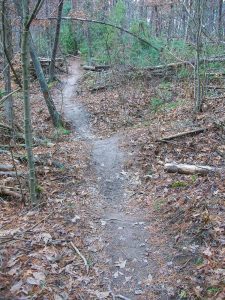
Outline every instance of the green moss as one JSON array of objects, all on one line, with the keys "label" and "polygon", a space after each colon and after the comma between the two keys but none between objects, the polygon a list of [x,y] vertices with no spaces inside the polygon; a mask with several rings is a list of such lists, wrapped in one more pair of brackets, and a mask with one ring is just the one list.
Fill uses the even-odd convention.
[{"label": "green moss", "polygon": [[171,188],[178,188],[187,187],[188,185],[188,183],[180,181],[176,181],[171,184]]}]

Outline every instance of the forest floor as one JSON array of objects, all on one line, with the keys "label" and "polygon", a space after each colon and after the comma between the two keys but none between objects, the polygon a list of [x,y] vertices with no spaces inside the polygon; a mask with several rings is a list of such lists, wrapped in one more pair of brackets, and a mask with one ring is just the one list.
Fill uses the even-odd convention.
[{"label": "forest floor", "polygon": [[[9,197],[1,200],[0,251],[1,264],[0,279],[0,299],[147,299],[224,299],[224,256],[225,252],[224,199],[225,193],[224,174],[210,174],[206,176],[171,174],[164,172],[164,163],[170,161],[224,167],[225,148],[224,137],[224,98],[208,101],[200,114],[193,116],[190,87],[184,82],[151,78],[142,75],[126,78],[122,72],[95,74],[83,71],[79,59],[70,61],[69,74],[61,76],[60,81],[52,87],[53,97],[69,124],[69,129],[53,129],[41,95],[35,82],[32,87],[33,125],[35,136],[46,140],[34,148],[39,186],[43,203],[37,210],[25,207]],[[26,196],[26,156],[23,147],[13,145],[14,160],[18,170],[25,175],[20,179],[23,192]],[[204,132],[172,140],[168,143],[156,141],[160,138],[201,127],[205,128]],[[22,126],[22,110],[18,94],[16,101],[18,125]],[[2,177],[2,184],[13,187],[18,186],[16,178]],[[11,152],[6,150],[1,153],[1,160],[11,164]]]}]

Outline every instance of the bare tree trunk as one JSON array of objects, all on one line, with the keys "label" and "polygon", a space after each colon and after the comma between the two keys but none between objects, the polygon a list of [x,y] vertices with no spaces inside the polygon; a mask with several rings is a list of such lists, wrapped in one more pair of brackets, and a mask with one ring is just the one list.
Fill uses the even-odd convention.
[{"label": "bare tree trunk", "polygon": [[195,73],[195,108],[196,112],[197,112],[201,111],[202,107],[203,95],[201,78],[200,73],[200,61],[202,46],[202,41],[201,37],[202,31],[202,27],[203,1],[201,0],[196,0],[196,22],[197,26],[196,31],[197,29],[196,36],[196,54]]},{"label": "bare tree trunk", "polygon": [[48,109],[50,115],[54,126],[56,127],[63,126],[63,123],[62,118],[60,114],[57,110],[51,96],[46,79],[40,62],[36,52],[32,37],[29,34],[30,40],[30,53],[31,57],[39,83],[42,92]]},{"label": "bare tree trunk", "polygon": [[159,35],[160,29],[160,25],[159,14],[157,5],[154,6],[155,16],[155,34],[157,38]]},{"label": "bare tree trunk", "polygon": [[191,13],[192,7],[192,0],[187,0],[186,4],[184,0],[183,5],[185,9],[185,11],[184,14],[186,11],[187,15],[187,18],[185,32],[184,40],[187,42],[189,38],[190,37],[191,37],[190,31],[190,27],[192,12]]},{"label": "bare tree trunk", "polygon": [[222,20],[223,4],[223,0],[218,0],[218,39],[221,40],[222,40],[223,34]]},{"label": "bare tree trunk", "polygon": [[[10,60],[12,60],[13,51],[12,48],[12,30],[9,16],[8,12],[10,11],[6,5],[6,1],[4,0],[2,2],[2,39],[5,51],[7,51],[7,52],[4,56],[4,73],[3,71],[5,86],[5,93],[10,94],[12,90],[11,89],[11,82],[10,67],[7,60],[7,55]],[[13,99],[12,95],[7,98],[7,99],[4,104],[5,117],[10,126],[13,128],[13,120],[14,116],[13,109]]]},{"label": "bare tree trunk", "polygon": [[171,39],[172,33],[173,35],[174,21],[174,4],[171,4],[170,7],[169,21],[168,28],[167,41],[170,41]]},{"label": "bare tree trunk", "polygon": [[[32,38],[30,33],[29,32],[29,37],[30,41],[29,45],[30,49],[30,53],[35,70],[41,89],[44,98],[50,115],[54,126],[57,127],[62,126],[63,124],[62,118],[60,114],[58,113],[54,103],[52,99],[44,73],[40,62],[38,58]],[[14,0],[14,3],[20,16],[22,15],[22,9],[21,5],[18,1]]]},{"label": "bare tree trunk", "polygon": [[55,80],[55,60],[56,58],[58,45],[59,41],[60,29],[61,25],[61,21],[63,6],[64,0],[59,0],[58,12],[56,28],[55,34],[55,38],[53,48],[51,60],[49,71],[49,82],[51,82]]},{"label": "bare tree trunk", "polygon": [[24,119],[25,139],[27,154],[29,170],[29,177],[30,199],[33,206],[37,203],[36,186],[36,180],[34,162],[32,147],[33,147],[32,142],[32,132],[31,117],[30,98],[30,94],[29,90],[30,88],[29,75],[30,77],[29,70],[29,28],[28,24],[29,18],[28,5],[28,1],[23,0],[23,30],[22,35],[21,58],[22,63],[23,83],[23,87],[24,109]]}]

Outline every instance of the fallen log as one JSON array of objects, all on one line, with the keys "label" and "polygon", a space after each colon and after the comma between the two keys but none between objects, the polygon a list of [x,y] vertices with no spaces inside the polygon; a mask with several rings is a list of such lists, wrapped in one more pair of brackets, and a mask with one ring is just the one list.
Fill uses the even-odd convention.
[{"label": "fallen log", "polygon": [[[39,59],[40,63],[44,66],[49,66],[51,62],[51,58],[41,57],[39,57]],[[63,63],[63,58],[56,58],[55,61],[59,63]],[[32,65],[32,60],[30,60],[30,64]]]},{"label": "fallen log", "polygon": [[0,171],[0,176],[14,177],[26,175],[25,173],[12,171]]},{"label": "fallen log", "polygon": [[196,129],[184,132],[169,136],[161,138],[162,139],[158,139],[155,141],[160,142],[165,142],[169,140],[181,137],[192,134],[196,134],[201,133],[207,130],[207,128],[199,128],[197,129]]},{"label": "fallen log", "polygon": [[95,67],[93,66],[84,65],[83,68],[85,70],[91,71],[95,71]]},{"label": "fallen log", "polygon": [[174,162],[170,163],[166,163],[165,166],[165,171],[167,171],[169,173],[177,173],[189,175],[197,174],[201,175],[205,175],[209,173],[219,173],[223,170],[220,168],[218,168],[210,166],[191,165],[187,164],[178,164]]},{"label": "fallen log", "polygon": [[0,171],[12,171],[14,169],[13,165],[4,165],[0,164]]},{"label": "fallen log", "polygon": [[[154,71],[161,71],[178,69],[182,67],[190,65],[190,66],[194,66],[196,62],[196,60],[195,59],[191,59],[191,60],[179,62],[166,64],[154,66],[146,67],[143,68],[143,70]],[[218,56],[216,57],[204,58],[200,59],[200,63],[207,63],[220,62],[224,62],[225,60],[225,56]]]},{"label": "fallen log", "polygon": [[83,68],[85,70],[99,72],[101,71],[110,69],[110,66],[108,65],[96,65],[94,66],[84,65]]}]

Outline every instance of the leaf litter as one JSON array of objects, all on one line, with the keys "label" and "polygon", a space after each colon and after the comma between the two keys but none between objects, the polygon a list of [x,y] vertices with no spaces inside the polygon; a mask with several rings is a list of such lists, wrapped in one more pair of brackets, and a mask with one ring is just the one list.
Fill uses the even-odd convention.
[{"label": "leaf litter", "polygon": [[[135,80],[135,86],[131,80],[118,87],[92,93],[85,89],[77,99],[89,110],[92,127],[104,137],[112,134],[116,131],[122,132],[123,139],[120,147],[128,153],[124,171],[133,181],[127,206],[134,214],[140,208],[147,212],[146,221],[136,221],[134,226],[146,226],[152,235],[145,243],[155,245],[153,249],[146,247],[146,258],[159,261],[160,268],[157,279],[152,272],[143,282],[153,288],[146,298],[142,298],[142,290],[132,287],[137,299],[158,299],[167,281],[165,294],[170,297],[193,299],[224,299],[224,247],[225,243],[224,210],[224,198],[225,194],[224,175],[210,174],[206,177],[164,173],[163,164],[168,161],[218,166],[224,167],[224,142],[223,138],[224,106],[223,99],[216,102],[208,102],[204,112],[193,119],[189,117],[193,106],[189,94],[185,94],[186,89],[184,83],[180,84],[172,81],[171,85],[175,95],[179,92],[179,97],[183,97],[185,101],[171,109],[165,108],[153,113],[149,110],[150,100],[157,91],[160,80],[154,83],[150,80],[141,83]],[[91,147],[71,133],[65,136],[56,134],[49,121],[42,97],[34,84],[35,98],[32,94],[33,117],[34,133],[54,142],[41,146],[37,146],[34,150],[36,156],[40,158],[41,163],[37,163],[38,181],[42,188],[43,203],[39,209],[33,211],[17,203],[12,199],[1,201],[0,254],[1,261],[0,286],[0,295],[13,298],[34,299],[105,299],[112,297],[111,289],[102,283],[106,266],[104,262],[104,244],[100,239],[86,240],[90,236],[98,236],[102,233],[96,225],[101,215],[92,202],[100,200],[97,195],[93,198],[94,182],[90,161]],[[157,138],[200,126],[207,127],[207,132],[194,136],[190,136],[168,143],[157,143]],[[22,148],[18,147],[13,150],[17,153],[16,164],[19,169],[26,173],[26,164],[23,160],[25,153]],[[116,279],[123,275],[123,269],[127,269],[127,260],[121,257],[114,265],[118,270],[113,273]],[[83,260],[71,247],[71,241],[87,260],[91,270],[87,275]],[[103,262],[92,263],[91,248],[102,256]],[[173,250],[168,258],[158,253],[167,249],[167,245],[172,245]],[[20,106],[16,99],[18,124],[22,126]],[[100,223],[104,229],[113,221],[102,219]],[[3,162],[11,162],[9,154],[2,154]],[[22,185],[26,195],[27,186],[26,179],[22,179]],[[172,188],[176,182],[185,182],[183,186]],[[125,282],[130,283],[132,275],[125,278]],[[11,179],[11,187],[18,184]],[[85,86],[85,80],[81,86]]]}]

